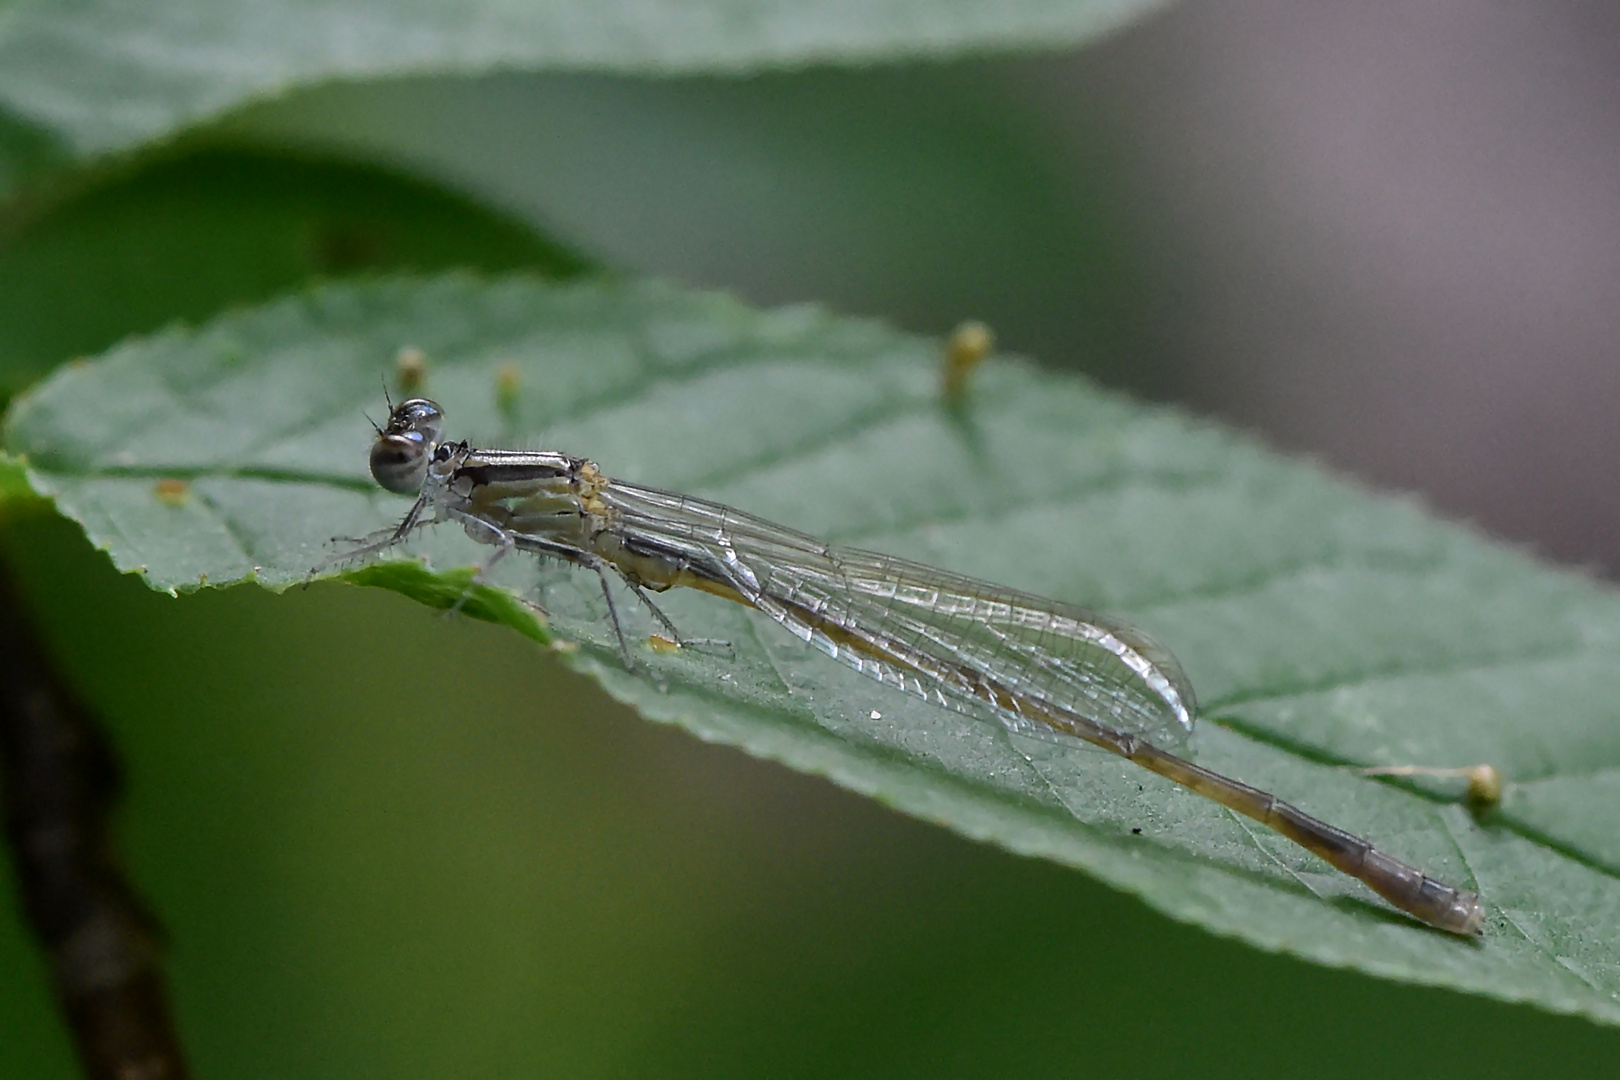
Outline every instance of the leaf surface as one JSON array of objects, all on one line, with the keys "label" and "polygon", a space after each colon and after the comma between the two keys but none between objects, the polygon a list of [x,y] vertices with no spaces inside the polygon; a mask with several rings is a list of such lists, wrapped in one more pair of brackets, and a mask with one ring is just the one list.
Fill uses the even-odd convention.
[{"label": "leaf surface", "polygon": [[[1478,888],[1490,914],[1476,943],[1423,929],[1285,840],[1106,754],[1024,739],[884,689],[812,651],[763,616],[703,594],[671,591],[660,602],[688,636],[729,639],[733,653],[639,651],[637,674],[620,664],[593,575],[511,558],[468,609],[550,643],[645,715],[832,780],[975,838],[1085,869],[1183,921],[1321,962],[1620,1022],[1619,806],[1613,796],[1620,744],[1610,705],[1620,687],[1620,604],[1609,590],[1429,516],[1410,500],[1375,495],[1225,431],[1005,359],[990,363],[959,411],[939,403],[936,343],[805,307],[759,313],[724,297],[651,284],[567,284],[454,276],[336,287],[118,346],[93,363],[66,368],[12,409],[5,448],[27,458],[30,480],[122,567],[169,591],[252,579],[276,590],[305,581],[335,550],[331,536],[360,536],[398,521],[408,501],[376,490],[365,471],[371,415],[403,349],[428,358],[421,390],[444,404],[452,432],[483,445],[548,446],[595,459],[607,474],[704,495],[801,529],[1116,613],[1145,627],[1181,657],[1205,708],[1187,751],[1203,765],[1267,789],[1458,886]],[[442,526],[412,547],[421,558],[347,572],[447,607],[489,550]],[[1502,807],[1477,820],[1462,808],[1455,780],[1372,780],[1348,766],[1494,764],[1510,781]],[[619,607],[638,639],[657,629],[624,595]]]},{"label": "leaf surface", "polygon": [[[301,0],[176,0],[161,4],[131,4],[115,0],[34,0],[13,4],[0,21],[0,103],[31,136],[83,154],[104,153],[155,140],[245,103],[321,82],[423,75],[477,75],[499,70],[593,70],[632,74],[737,73],[821,63],[859,64],[1014,49],[1054,49],[1078,44],[1163,5],[1163,0],[1010,0],[992,5],[960,0],[665,0],[633,3],[616,0],[470,0],[450,5],[431,0],[308,2]],[[4,177],[4,142],[0,142],[0,179]]]},{"label": "leaf surface", "polygon": [[383,169],[311,157],[216,148],[153,161],[103,177],[38,213],[0,223],[0,397],[7,397],[66,360],[102,351],[128,334],[151,331],[177,319],[200,320],[228,308],[254,303],[320,278],[401,269],[422,272],[455,266],[490,271],[520,268],[562,278],[585,270],[585,261],[532,229],[467,199]]}]

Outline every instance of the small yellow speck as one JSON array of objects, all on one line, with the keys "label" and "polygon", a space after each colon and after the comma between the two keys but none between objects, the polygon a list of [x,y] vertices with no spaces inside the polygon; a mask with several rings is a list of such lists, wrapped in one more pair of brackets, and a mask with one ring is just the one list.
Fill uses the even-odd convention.
[{"label": "small yellow speck", "polygon": [[1465,798],[1469,804],[1477,810],[1484,810],[1496,806],[1503,796],[1504,782],[1499,771],[1491,764],[1479,764],[1471,766],[1454,768],[1443,768],[1411,765],[1374,767],[1359,770],[1363,776],[1423,776],[1463,778],[1467,781]]},{"label": "small yellow speck", "polygon": [[189,501],[190,495],[189,483],[183,479],[173,478],[158,479],[154,486],[154,495],[160,502],[173,507],[179,507]]},{"label": "small yellow speck", "polygon": [[655,652],[667,654],[676,652],[680,650],[680,643],[666,636],[658,634],[648,636],[647,645]]},{"label": "small yellow speck", "polygon": [[1493,765],[1481,764],[1470,767],[1467,771],[1468,782],[1467,797],[1470,803],[1480,809],[1492,807],[1500,803],[1503,792],[1503,780],[1499,771]]},{"label": "small yellow speck", "polygon": [[515,363],[505,363],[497,370],[495,386],[497,406],[501,411],[509,413],[516,410],[521,382],[520,371]]},{"label": "small yellow speck", "polygon": [[979,321],[966,321],[959,325],[946,340],[944,352],[943,391],[948,400],[959,401],[965,396],[968,377],[990,354],[995,344],[994,334],[988,326]]},{"label": "small yellow speck", "polygon": [[396,356],[395,365],[397,382],[402,391],[415,391],[425,381],[427,370],[427,358],[424,352],[417,348],[408,346],[400,349]]}]

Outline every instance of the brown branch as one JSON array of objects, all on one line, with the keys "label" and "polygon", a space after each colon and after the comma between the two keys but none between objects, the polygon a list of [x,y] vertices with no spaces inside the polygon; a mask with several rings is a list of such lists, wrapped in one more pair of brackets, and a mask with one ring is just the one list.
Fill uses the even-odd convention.
[{"label": "brown branch", "polygon": [[187,1073],[169,1009],[159,961],[163,933],[124,877],[109,838],[108,818],[119,793],[119,770],[112,750],[91,713],[54,670],[23,611],[8,569],[0,564],[0,787],[4,796],[5,830],[26,915],[50,959],[57,998],[72,1032],[86,1075],[94,1080],[182,1080]]}]

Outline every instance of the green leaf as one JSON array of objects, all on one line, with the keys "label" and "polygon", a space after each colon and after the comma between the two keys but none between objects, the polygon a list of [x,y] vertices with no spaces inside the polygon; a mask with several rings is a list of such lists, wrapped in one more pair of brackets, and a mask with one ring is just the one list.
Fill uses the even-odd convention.
[{"label": "green leaf", "polygon": [[[889,691],[813,652],[762,616],[699,593],[669,592],[661,602],[688,636],[730,639],[734,654],[640,652],[636,674],[619,663],[592,575],[508,559],[495,579],[520,599],[499,608],[483,593],[476,613],[541,635],[530,602],[539,601],[571,661],[644,715],[812,772],[978,839],[1082,868],[1181,920],[1324,963],[1620,1022],[1620,897],[1612,844],[1620,819],[1611,791],[1620,745],[1609,711],[1620,680],[1620,608],[1611,592],[1424,514],[1412,501],[1375,496],[1222,430],[1003,360],[982,371],[963,410],[941,407],[934,343],[803,307],[760,313],[722,297],[653,285],[546,286],[532,280],[453,277],[335,288],[121,346],[94,363],[69,368],[13,407],[5,448],[28,459],[31,480],[125,569],[168,591],[251,579],[276,589],[303,582],[334,550],[328,538],[388,527],[407,506],[368,482],[366,421],[402,347],[429,357],[423,390],[445,405],[453,432],[487,445],[547,444],[592,457],[611,475],[697,492],[809,531],[1118,613],[1150,630],[1181,657],[1206,707],[1188,751],[1204,765],[1270,790],[1459,886],[1478,887],[1491,913],[1478,943],[1423,929],[1287,843],[1201,799],[1101,754],[1023,739]],[[405,563],[348,573],[445,603],[489,551],[442,527],[418,546],[443,580]],[[1469,764],[1491,762],[1511,781],[1501,809],[1473,820],[1445,779],[1404,784],[1364,777],[1343,766]],[[619,606],[637,637],[657,628],[628,602]]]},{"label": "green leaf", "polygon": [[38,498],[28,481],[26,469],[22,462],[13,459],[8,455],[0,453],[0,505],[14,511],[20,505],[34,501]]},{"label": "green leaf", "polygon": [[893,59],[938,58],[972,51],[1050,49],[1078,44],[1163,5],[1163,0],[1010,0],[997,4],[880,0],[855,5],[835,0],[658,0],[654,2],[477,0],[449,5],[428,0],[333,4],[292,3],[287,0],[187,0],[133,5],[112,0],[38,0],[13,6],[0,21],[0,108],[48,132],[79,154],[102,153],[151,141],[250,101],[321,82],[422,74],[479,74],[497,70],[587,70],[644,73],[744,72],[817,63],[868,63]]},{"label": "green leaf", "polygon": [[67,161],[70,156],[46,131],[0,112],[0,195],[20,188],[35,176]]},{"label": "green leaf", "polygon": [[216,148],[144,163],[144,167],[113,172],[39,212],[0,223],[0,395],[8,396],[66,359],[101,351],[129,333],[151,331],[177,319],[200,320],[231,306],[256,302],[319,277],[385,269],[432,270],[457,265],[495,271],[520,267],[562,277],[582,272],[584,260],[509,218],[427,184],[377,168],[319,159]]}]

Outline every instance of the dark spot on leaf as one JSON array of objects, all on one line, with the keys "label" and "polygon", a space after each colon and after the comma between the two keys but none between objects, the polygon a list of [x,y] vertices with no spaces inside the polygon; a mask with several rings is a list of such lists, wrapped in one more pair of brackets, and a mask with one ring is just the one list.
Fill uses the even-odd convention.
[{"label": "dark spot on leaf", "polygon": [[374,267],[389,261],[393,246],[383,230],[373,225],[350,221],[325,221],[316,225],[313,231],[312,260],[317,271],[325,273],[342,273]]}]

